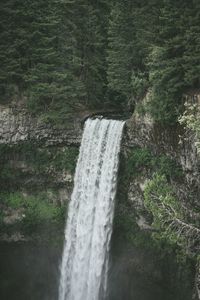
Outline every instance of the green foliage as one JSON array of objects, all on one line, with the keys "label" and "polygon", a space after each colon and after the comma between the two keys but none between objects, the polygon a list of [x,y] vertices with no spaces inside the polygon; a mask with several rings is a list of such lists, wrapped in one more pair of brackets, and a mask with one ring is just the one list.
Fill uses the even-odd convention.
[{"label": "green foliage", "polygon": [[5,193],[1,194],[1,201],[2,201],[7,205],[12,208],[16,209],[17,208],[23,207],[24,203],[24,199],[22,195],[20,194],[22,193],[16,192],[15,193],[11,193],[9,194]]},{"label": "green foliage", "polygon": [[182,19],[185,25],[184,43],[185,49],[183,56],[184,65],[183,63],[184,71],[184,79],[187,84],[188,87],[190,87],[194,88],[199,87],[200,83],[199,73],[200,69],[199,61],[200,59],[199,47],[200,45],[200,28],[199,24],[200,12],[200,5],[199,1],[193,0],[190,5],[186,6],[182,17]]},{"label": "green foliage", "polygon": [[[59,148],[55,147],[45,148],[41,148],[36,145],[29,143],[23,143],[13,146],[4,146],[0,147],[0,151],[3,162],[8,158],[15,158],[19,157],[29,164],[38,172],[44,172],[48,169],[50,165],[57,170],[67,170],[71,172],[75,170],[76,161],[78,156],[78,147],[63,147]],[[7,169],[3,170],[3,176],[5,175],[4,173],[7,172]],[[9,163],[4,166],[9,166]]]},{"label": "green foliage", "polygon": [[127,101],[131,96],[131,90],[132,56],[131,54],[132,50],[133,37],[134,35],[131,19],[132,4],[128,1],[116,1],[112,8],[109,22],[108,37],[109,42],[108,49],[108,72],[107,70],[108,78],[108,84],[110,88],[119,94],[119,95],[115,101],[119,101],[120,98]]},{"label": "green foliage", "polygon": [[76,163],[78,155],[78,148],[72,147],[68,148],[63,149],[63,151],[57,152],[54,157],[53,164],[53,165],[55,168],[55,169],[59,170],[63,169],[68,170],[71,172],[74,172],[75,170]]},{"label": "green foliage", "polygon": [[109,26],[108,77],[109,87],[114,91],[123,94],[125,103],[136,102],[143,97],[148,87],[151,89],[151,97],[145,110],[150,113],[154,120],[160,123],[166,124],[173,124],[176,120],[183,108],[181,99],[183,92],[189,88],[195,87],[199,87],[199,66],[198,62],[199,54],[198,49],[200,45],[198,34],[200,27],[198,22],[199,18],[199,5],[197,1],[176,1],[168,0],[160,2],[161,1],[153,1],[136,1],[133,3],[130,1],[118,1],[113,4]]},{"label": "green foliage", "polygon": [[179,123],[184,125],[187,128],[191,130],[194,134],[196,141],[195,140],[195,145],[197,149],[198,154],[200,154],[200,108],[198,104],[193,104],[185,102],[185,110],[183,114],[179,119]]},{"label": "green foliage", "polygon": [[127,212],[119,216],[118,212],[115,216],[114,223],[114,236],[116,233],[118,241],[120,239],[122,243],[126,243],[128,245],[133,245],[138,248],[142,247],[144,249],[148,249],[149,251],[154,249],[155,250],[159,249],[158,244],[157,244],[155,239],[152,239],[151,234],[150,236],[149,232],[141,231],[135,220],[135,216],[132,214]]},{"label": "green foliage", "polygon": [[146,249],[149,249],[154,248],[155,244],[154,239],[153,241],[151,237],[146,231],[146,233],[141,231],[135,220],[135,216],[133,212],[133,208],[128,208],[128,205],[124,205],[120,202],[117,206],[115,213],[114,223],[113,228],[114,226],[114,236],[116,233],[118,241],[120,239],[122,243],[125,242],[128,244],[133,245],[137,247],[142,247]]},{"label": "green foliage", "polygon": [[[111,10],[108,29],[108,67],[107,71],[108,77],[108,87],[113,94],[113,99],[111,96],[111,101],[119,103],[125,107],[133,105],[136,99],[141,98],[144,94],[148,86],[148,80],[144,61],[148,49],[144,47],[144,38],[145,34],[142,30],[146,20],[140,16],[148,11],[148,5],[146,2],[142,8],[138,0],[133,3],[132,1],[125,1],[117,0],[119,1],[114,1]],[[150,22],[151,18],[147,21]]]},{"label": "green foliage", "polygon": [[39,224],[47,222],[54,223],[62,221],[64,221],[64,212],[63,208],[59,207],[57,207],[51,203],[48,203],[48,202],[45,198],[41,197],[37,198],[33,197],[29,197],[24,201],[25,211],[25,218],[23,219],[23,223],[28,226],[38,225]]},{"label": "green foliage", "polygon": [[49,169],[50,164],[55,170],[66,170],[70,172],[74,172],[78,155],[78,149],[75,147],[70,147],[58,149],[54,148],[49,149],[43,148],[36,148],[38,147],[32,148],[30,147],[28,152],[24,153],[24,149],[22,149],[23,153],[25,154],[25,158],[27,162],[31,164],[34,169],[39,172],[44,172]]},{"label": "green foliage", "polygon": [[[173,219],[177,218],[181,220],[183,219],[183,213],[181,208],[175,196],[171,186],[168,183],[165,176],[157,174],[155,174],[152,179],[148,183],[145,188],[144,195],[144,203],[149,212],[151,212],[153,216],[153,221],[152,225],[155,231],[152,235],[158,248],[164,248],[170,252],[172,250],[177,253],[177,258],[180,262],[186,258],[186,252],[185,248],[187,244],[186,239],[182,236],[174,229],[172,225]],[[171,211],[174,211],[173,217]]]},{"label": "green foliage", "polygon": [[132,109],[144,96],[149,88],[153,92],[146,109],[151,114],[156,122],[173,124],[182,110],[182,93],[189,89],[199,88],[199,58],[200,37],[199,14],[200,9],[198,0],[189,1],[185,0],[167,0],[163,1],[155,0],[122,0],[112,1],[74,0],[66,1],[47,0],[31,1],[9,0],[1,3],[0,20],[0,65],[0,95],[1,101],[24,99],[31,112],[54,124],[64,124],[69,114],[88,108],[91,109],[109,107],[120,109]]},{"label": "green foliage", "polygon": [[145,148],[134,148],[129,154],[128,158],[126,162],[126,171],[129,177],[130,176],[135,176],[140,173],[144,172],[151,173],[156,172],[159,174],[164,175],[168,178],[177,178],[181,176],[182,175],[181,170],[179,166],[177,166],[176,162],[170,158],[164,155],[154,155],[149,149]]},{"label": "green foliage", "polygon": [[150,84],[152,85],[152,95],[151,100],[149,103],[149,111],[155,120],[164,123],[173,123],[177,118],[180,112],[181,98],[185,86],[184,75],[182,64],[182,58],[184,50],[183,45],[183,40],[181,22],[181,15],[178,10],[179,4],[171,1],[165,1],[165,5],[161,6],[161,10],[159,18],[157,42],[153,45],[148,59]]},{"label": "green foliage", "polygon": [[128,201],[127,193],[127,189],[129,178],[127,182],[127,172],[126,168],[127,167],[123,168],[124,163],[122,163],[119,174],[118,187],[117,197],[117,201],[115,209],[115,214],[113,228],[113,234],[121,244],[133,245],[136,247],[141,247],[149,250],[157,247],[155,242],[152,238],[149,232],[143,231],[141,230],[136,222],[135,210],[131,202]]},{"label": "green foliage", "polygon": [[4,215],[3,211],[0,210],[0,230],[3,226],[3,221]]},{"label": "green foliage", "polygon": [[137,173],[138,173],[138,171],[145,167],[147,167],[151,166],[151,162],[153,158],[153,157],[150,151],[146,148],[134,148],[130,153],[128,157],[127,164],[127,170],[128,174],[133,175]]},{"label": "green foliage", "polygon": [[180,257],[187,255],[188,249],[191,245],[198,244],[199,242],[198,236],[200,231],[196,226],[196,225],[189,222],[181,205],[176,196],[172,187],[168,182],[165,176],[156,173],[150,181],[146,184],[144,192],[144,202],[146,207],[151,213],[153,217],[152,225],[155,229],[155,233],[153,233],[153,237],[160,243],[167,243],[173,247],[178,247]]},{"label": "green foliage", "polygon": [[148,89],[149,85],[148,79],[147,79],[145,74],[140,71],[137,72],[137,73],[133,71],[132,73],[131,80],[132,89],[133,95],[136,100],[139,100],[143,98]]},{"label": "green foliage", "polygon": [[106,57],[105,53],[106,49],[106,42],[105,27],[107,23],[107,17],[108,11],[106,2],[102,0],[97,3],[89,0],[86,2],[82,0],[75,1],[47,0],[34,1],[26,0],[22,2],[18,0],[9,0],[1,5],[0,23],[1,33],[0,60],[1,64],[0,77],[0,88],[1,100],[9,100],[17,97],[20,98],[25,95],[27,99],[27,104],[31,112],[45,116],[46,119],[55,123],[62,123],[66,118],[67,114],[73,112],[86,105],[93,106],[102,103],[106,82]]},{"label": "green foliage", "polygon": [[64,221],[65,213],[66,208],[64,207],[58,206],[50,202],[49,201],[46,193],[41,193],[37,195],[33,196],[25,196],[20,192],[15,192],[7,194],[8,193],[1,194],[1,201],[8,207],[16,209],[20,208],[24,210],[23,213],[23,218],[20,224],[24,226],[22,227],[27,229],[47,223],[59,223]]},{"label": "green foliage", "polygon": [[6,190],[12,191],[19,188],[20,181],[26,180],[26,176],[32,173],[35,173],[35,175],[45,176],[47,179],[51,179],[53,172],[66,171],[70,173],[74,173],[78,154],[78,147],[40,147],[31,143],[25,142],[14,146],[4,145],[0,145],[0,187],[2,191]]}]

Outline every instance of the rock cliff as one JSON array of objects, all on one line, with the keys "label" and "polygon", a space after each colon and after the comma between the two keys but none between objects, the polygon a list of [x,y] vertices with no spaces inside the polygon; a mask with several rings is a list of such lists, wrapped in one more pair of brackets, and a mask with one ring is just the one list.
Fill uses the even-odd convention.
[{"label": "rock cliff", "polygon": [[[0,109],[0,144],[2,147],[8,147],[5,154],[5,148],[1,158],[1,166],[15,175],[8,178],[9,184],[9,189],[13,192],[18,189],[24,197],[45,191],[45,195],[52,203],[61,204],[69,201],[73,183],[74,166],[78,152],[82,134],[82,121],[85,117],[85,114],[69,116],[66,128],[58,128],[30,115],[25,107],[13,105],[9,107],[1,104]],[[199,219],[199,214],[193,212],[192,207],[199,207],[200,181],[200,161],[195,146],[194,136],[180,125],[165,127],[155,125],[149,116],[140,116],[136,112],[127,122],[123,142],[122,151],[125,153],[131,149],[136,147],[147,148],[156,156],[163,154],[173,159],[181,168],[183,172],[183,180],[179,181],[173,181],[172,184],[176,189],[177,197],[187,211],[193,219]],[[151,230],[151,218],[146,211],[144,205],[144,187],[149,178],[148,171],[145,175],[139,176],[127,184],[126,188],[129,202],[134,211],[137,224],[143,230]],[[4,212],[3,222],[11,225],[23,218],[24,210],[8,208],[0,204]],[[0,235],[3,240],[24,240],[18,231],[14,236]],[[199,279],[200,275],[198,266],[196,278],[196,298],[200,299]],[[190,97],[190,101],[199,101],[199,95],[194,95]],[[4,176],[5,172],[1,175]]]}]

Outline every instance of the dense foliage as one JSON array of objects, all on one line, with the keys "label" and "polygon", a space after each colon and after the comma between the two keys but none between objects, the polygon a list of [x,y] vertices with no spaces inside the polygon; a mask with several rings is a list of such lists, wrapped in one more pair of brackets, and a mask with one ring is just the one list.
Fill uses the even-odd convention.
[{"label": "dense foliage", "polygon": [[197,153],[200,154],[200,108],[197,103],[190,103],[186,102],[185,105],[185,110],[183,114],[179,119],[180,124],[183,124],[187,129],[191,130],[191,133],[193,133],[195,140],[195,145],[197,149]]},{"label": "dense foliage", "polygon": [[30,196],[25,196],[19,192],[15,192],[11,193],[1,193],[0,196],[1,201],[6,207],[15,209],[15,210],[19,209],[23,212],[21,220],[19,221],[23,226],[27,228],[42,224],[43,223],[54,223],[63,222],[65,218],[65,212],[66,208],[63,206],[57,206],[48,200],[45,192],[38,194]]},{"label": "dense foliage", "polygon": [[7,101],[24,99],[32,112],[45,115],[48,119],[56,122],[64,120],[68,113],[84,108],[113,107],[117,109],[131,109],[145,94],[147,89],[151,90],[151,97],[145,109],[149,111],[156,121],[172,123],[176,120],[182,108],[181,96],[184,91],[199,87],[200,55],[200,26],[199,22],[200,4],[198,0],[186,1],[160,0],[122,0],[113,1],[103,0],[96,1],[90,0],[46,0],[32,1],[9,0],[1,3],[0,18],[0,85],[1,101]]},{"label": "dense foliage", "polygon": [[[198,216],[198,209],[196,215],[194,206],[189,206],[189,196],[187,205],[180,197],[179,192],[184,181],[184,174],[180,166],[171,158],[162,154],[157,155],[147,148],[134,147],[127,152],[125,158],[122,156],[120,161],[121,163],[119,175],[118,194],[118,201],[115,213],[114,233],[117,232],[118,236],[137,246],[159,249],[163,251],[163,254],[176,253],[178,260],[184,261],[187,256],[192,257],[196,257],[199,252],[200,239],[199,218],[193,216]],[[151,229],[147,225],[146,230],[139,230],[138,221],[143,218],[146,220],[146,224],[151,224]],[[129,185],[129,191],[126,190]]]},{"label": "dense foliage", "polygon": [[[151,224],[152,218],[151,219],[152,211],[146,201],[147,211],[143,205],[138,205],[133,201],[130,201],[130,196],[127,195],[127,187],[131,182],[135,184],[133,188],[135,190],[134,194],[138,202],[140,197],[137,193],[137,182],[143,182],[145,178],[150,178],[153,180],[155,172],[157,177],[163,179],[165,185],[160,183],[160,191],[166,191],[162,188],[167,184],[167,180],[174,179],[181,180],[183,174],[180,168],[174,160],[162,154],[156,156],[150,149],[146,148],[134,147],[127,153],[125,158],[122,154],[120,161],[120,167],[118,189],[118,202],[116,207],[114,223],[114,232],[117,231],[119,237],[121,233],[123,238],[129,242],[133,243],[135,246],[142,245],[142,247],[160,247],[160,240],[158,244],[156,239],[152,239],[148,231],[140,231],[136,220],[140,214],[146,218]],[[166,241],[164,241],[167,250],[171,250],[166,243]],[[146,186],[145,193],[147,194],[148,189]],[[170,186],[166,188],[171,191]],[[145,181],[144,187],[148,181]],[[138,209],[134,208],[136,204]],[[151,181],[148,184],[150,187]],[[156,202],[151,205],[156,205]]]},{"label": "dense foliage", "polygon": [[172,187],[167,181],[166,177],[164,175],[154,174],[153,178],[146,184],[144,194],[145,204],[147,209],[152,213],[153,217],[153,226],[156,231],[154,234],[155,239],[165,240],[173,245],[179,245],[186,253],[190,248],[194,252],[191,254],[198,254],[199,248],[200,238],[199,240],[200,229],[196,226],[198,225],[191,222],[188,217],[189,213],[186,214],[179,200],[178,200]]},{"label": "dense foliage", "polygon": [[[28,180],[31,176],[31,174],[35,174],[39,179],[43,178],[45,182],[52,181],[56,174],[60,172],[68,172],[73,174],[75,170],[76,163],[78,155],[78,151],[77,147],[54,147],[52,146],[48,148],[46,147],[39,147],[31,143],[23,143],[16,145],[12,146],[8,145],[0,145],[0,187],[1,191],[14,191],[20,187],[23,181],[31,184],[32,180]],[[16,161],[20,163],[15,164]],[[42,186],[42,182],[40,185]]]}]

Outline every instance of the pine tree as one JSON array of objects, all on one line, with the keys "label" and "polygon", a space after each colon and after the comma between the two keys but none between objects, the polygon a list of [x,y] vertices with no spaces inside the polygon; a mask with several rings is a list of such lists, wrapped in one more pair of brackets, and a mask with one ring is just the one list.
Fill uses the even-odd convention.
[{"label": "pine tree", "polygon": [[149,42],[147,39],[149,35],[149,30],[152,26],[153,22],[153,18],[149,11],[150,3],[149,1],[143,0],[142,2],[138,0],[133,2],[129,0],[123,1],[119,0],[113,2],[112,7],[109,25],[108,65],[108,85],[113,93],[114,91],[114,99],[119,99],[125,106],[133,104],[140,98],[143,97],[148,86],[148,75],[146,65],[146,58],[149,51]]},{"label": "pine tree", "polygon": [[63,119],[65,114],[72,111],[77,106],[77,102],[84,93],[84,86],[76,73],[79,66],[79,58],[77,55],[76,46],[76,41],[74,37],[75,26],[73,22],[73,11],[72,6],[74,2],[48,1],[48,6],[46,1],[40,0],[40,2],[36,5],[35,10],[39,10],[40,14],[35,18],[33,25],[32,56],[32,65],[26,77],[26,81],[29,85],[28,91],[29,105],[33,112],[41,111],[41,110],[46,112],[49,119],[57,119],[56,115],[58,114],[58,118]]},{"label": "pine tree", "polygon": [[97,2],[92,0],[82,1],[84,0],[77,0],[75,7],[76,16],[75,21],[77,30],[76,32],[77,46],[79,53],[81,63],[80,68],[81,79],[84,85],[86,92],[85,103],[87,106],[91,106],[102,105],[104,99],[106,84],[106,59],[105,55],[106,45],[106,32],[108,13],[107,5],[106,1],[102,0]]},{"label": "pine tree", "polygon": [[192,0],[186,7],[182,16],[182,23],[185,25],[184,44],[185,48],[183,60],[184,68],[184,78],[186,85],[189,89],[192,88],[199,88],[200,86],[200,50],[200,3],[196,0]]},{"label": "pine tree", "polygon": [[149,87],[152,91],[152,96],[147,108],[154,119],[160,122],[174,122],[181,111],[181,98],[184,91],[193,88],[199,88],[200,83],[199,74],[199,48],[200,44],[199,1],[173,0],[124,0],[111,1],[105,0],[40,0],[36,1],[26,0],[9,0],[1,4],[0,17],[0,89],[1,101],[27,97],[27,103],[32,112],[43,114],[49,119],[62,121],[68,113],[85,107],[89,108],[100,107],[107,105],[126,109],[142,99]]},{"label": "pine tree", "polygon": [[172,123],[176,121],[176,119],[180,112],[182,91],[184,90],[185,85],[184,81],[183,58],[184,49],[183,28],[180,21],[181,11],[182,9],[179,5],[180,3],[169,0],[165,0],[161,9],[160,18],[158,26],[158,34],[156,42],[153,46],[151,53],[149,56],[149,69],[150,83],[152,87],[152,96],[149,105],[149,110],[154,119],[157,121],[165,123]]},{"label": "pine tree", "polygon": [[30,42],[29,21],[30,23],[32,18],[30,9],[31,1],[27,0],[23,1],[17,0],[9,0],[1,4],[0,17],[0,65],[1,65],[0,72],[0,91],[1,99],[4,99],[8,101],[10,97],[15,96],[21,94],[25,87],[24,75],[25,75],[29,67],[30,59]]},{"label": "pine tree", "polygon": [[107,70],[108,78],[108,86],[114,94],[115,98],[114,98],[116,102],[122,101],[126,103],[131,97],[131,87],[132,65],[132,45],[134,38],[134,29],[132,25],[132,14],[131,16],[132,8],[131,1],[123,1],[119,0],[113,3],[109,23],[108,38],[109,42],[108,47],[108,72]]}]

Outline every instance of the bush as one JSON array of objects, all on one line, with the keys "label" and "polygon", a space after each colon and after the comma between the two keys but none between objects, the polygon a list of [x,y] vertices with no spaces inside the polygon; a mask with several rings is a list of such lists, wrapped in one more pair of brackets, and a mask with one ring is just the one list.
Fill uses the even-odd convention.
[{"label": "bush", "polygon": [[126,171],[129,176],[133,176],[144,171],[146,172],[150,172],[151,173],[156,172],[162,175],[164,175],[168,178],[177,178],[181,176],[182,175],[181,168],[177,165],[175,161],[165,155],[161,155],[157,156],[152,153],[149,149],[145,148],[134,148],[129,154],[128,158],[126,162]]},{"label": "bush", "polygon": [[22,220],[22,225],[28,228],[47,223],[59,223],[64,221],[65,217],[65,213],[66,207],[64,206],[57,206],[49,201],[47,197],[46,193],[42,193],[31,196],[24,196],[19,192],[15,192],[8,194],[1,194],[1,198],[7,207],[10,207],[15,209],[20,208],[24,208],[24,217]]},{"label": "bush", "polygon": [[78,148],[74,147],[69,147],[71,148],[66,148],[61,151],[57,152],[54,157],[53,164],[54,167],[59,170],[61,169],[65,169],[71,171],[69,172],[74,172],[78,155],[79,151]]},{"label": "bush", "polygon": [[181,117],[179,119],[180,124],[184,125],[187,128],[191,130],[194,134],[196,140],[195,145],[197,149],[198,154],[200,154],[200,106],[197,104],[191,104],[186,102],[185,105],[185,111]]},{"label": "bush", "polygon": [[144,203],[146,207],[153,217],[153,221],[152,225],[156,231],[153,235],[155,239],[160,241],[164,241],[173,246],[179,246],[182,252],[186,254],[190,248],[193,249],[193,253],[190,254],[195,254],[195,247],[198,251],[200,229],[194,224],[189,222],[188,217],[186,216],[180,203],[176,197],[173,188],[169,185],[167,181],[166,176],[162,175],[156,173],[150,181],[146,184],[144,192]]}]

